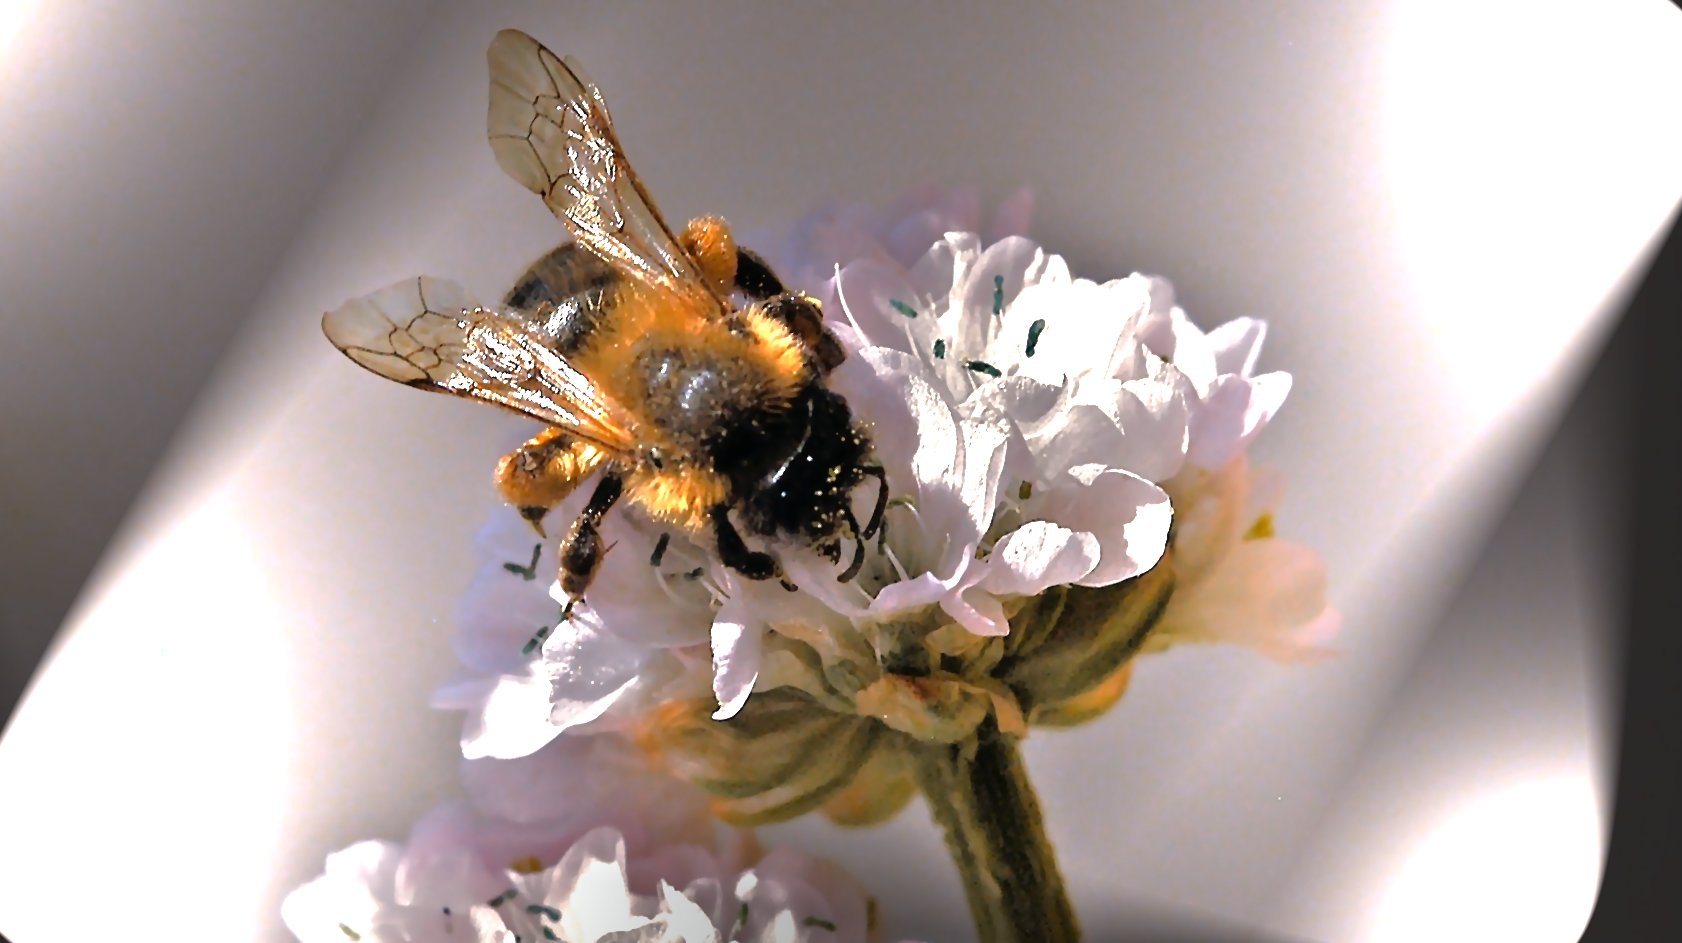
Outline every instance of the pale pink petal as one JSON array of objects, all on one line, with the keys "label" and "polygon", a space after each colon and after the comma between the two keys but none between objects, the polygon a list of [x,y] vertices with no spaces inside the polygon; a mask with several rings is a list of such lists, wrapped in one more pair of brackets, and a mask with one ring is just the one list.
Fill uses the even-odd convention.
[{"label": "pale pink petal", "polygon": [[282,901],[280,910],[283,923],[300,940],[309,943],[345,938],[340,926],[367,928],[381,913],[383,899],[389,894],[402,853],[402,846],[382,841],[363,841],[327,855],[324,874],[290,892]]},{"label": "pale pink petal", "polygon": [[984,636],[1003,636],[1009,634],[1009,623],[1000,601],[988,592],[978,589],[947,594],[941,600],[941,607],[958,624],[973,634]]},{"label": "pale pink petal", "polygon": [[712,716],[716,720],[727,720],[741,710],[759,674],[766,627],[756,614],[747,612],[737,599],[731,599],[721,608],[712,626],[712,645],[714,669],[713,687],[719,706]]},{"label": "pale pink petal", "polygon": [[1100,556],[1097,565],[1076,583],[1088,586],[1104,586],[1135,576],[1155,566],[1165,551],[1172,512],[1167,494],[1154,484],[1125,471],[1095,465],[1078,466],[1070,472],[1071,481],[1051,490],[1035,508],[1036,517],[1090,533],[1098,539]]},{"label": "pale pink petal", "polygon": [[1290,374],[1275,372],[1248,379],[1234,375],[1223,376],[1213,382],[1200,405],[1192,416],[1187,461],[1206,470],[1218,468],[1229,462],[1252,441],[1282,404],[1291,389]]},{"label": "pale pink petal", "polygon": [[1077,532],[1050,521],[1030,521],[1000,539],[987,559],[988,573],[980,587],[997,596],[1037,595],[1051,586],[1076,582],[1089,574],[1099,561],[1100,548],[1099,539],[1089,533]]},{"label": "pale pink petal", "polygon": [[918,317],[932,323],[935,313],[926,309],[919,292],[902,272],[886,264],[865,260],[849,264],[836,275],[834,289],[840,310],[832,319],[853,326],[868,346],[888,347],[907,352],[913,351],[912,330]]},{"label": "pale pink petal", "polygon": [[463,801],[438,806],[419,819],[411,830],[403,856],[394,874],[394,903],[405,906],[423,903],[432,907],[446,907],[463,912],[502,891],[508,883],[503,871],[515,858],[535,853],[524,844],[493,864],[481,855],[492,855],[509,844],[506,836],[492,836],[486,828],[486,822]]},{"label": "pale pink petal", "polygon": [[1246,645],[1277,661],[1298,661],[1327,655],[1324,645],[1337,627],[1336,617],[1326,606],[1327,579],[1323,560],[1309,548],[1279,538],[1242,541],[1194,585],[1175,593],[1161,627],[1167,635],[1193,641],[1236,643]]},{"label": "pale pink petal", "polygon": [[1176,376],[1167,381],[1141,380],[1124,384],[1116,398],[1116,415],[1122,434],[1121,446],[1107,460],[1107,464],[1130,471],[1148,481],[1159,482],[1169,479],[1183,467],[1189,446],[1192,409],[1188,400],[1189,382],[1182,389]]},{"label": "pale pink petal", "polygon": [[866,943],[869,937],[870,893],[849,872],[831,862],[784,848],[777,848],[770,851],[753,866],[759,889],[778,888],[789,909],[800,918],[816,917],[836,926],[832,939],[837,943]]},{"label": "pale pink petal", "polygon": [[1068,469],[1087,464],[1119,465],[1129,450],[1124,431],[1098,406],[1082,404],[1068,409],[1064,422],[1052,428],[1051,434],[1029,441],[1036,454],[1036,481],[1042,484],[1061,480]]},{"label": "pale pink petal", "polygon": [[461,682],[438,689],[429,703],[436,708],[465,710],[461,747],[464,757],[519,757],[539,750],[561,733],[562,728],[550,721],[552,689],[547,677],[527,672]]},{"label": "pale pink petal", "polygon": [[1266,333],[1266,323],[1250,318],[1238,318],[1220,325],[1208,333],[1207,340],[1214,354],[1217,371],[1222,374],[1235,374],[1247,377],[1254,371]]},{"label": "pale pink petal", "polygon": [[1015,191],[1001,201],[995,211],[992,221],[983,235],[990,243],[1011,235],[1027,236],[1034,208],[1034,197],[1031,189],[1024,187]]}]

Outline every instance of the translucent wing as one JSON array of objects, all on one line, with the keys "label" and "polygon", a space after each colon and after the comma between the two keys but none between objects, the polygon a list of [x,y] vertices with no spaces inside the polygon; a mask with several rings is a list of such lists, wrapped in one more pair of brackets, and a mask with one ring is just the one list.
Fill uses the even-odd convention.
[{"label": "translucent wing", "polygon": [[544,421],[612,452],[629,453],[636,445],[626,413],[588,378],[552,349],[554,340],[550,331],[521,312],[507,312],[475,306],[461,287],[445,280],[422,277],[405,280],[324,314],[322,329],[332,344],[370,372],[407,385],[489,402]]},{"label": "translucent wing", "polygon": [[581,243],[628,275],[661,291],[687,297],[702,311],[724,312],[722,303],[707,286],[692,260],[674,238],[625,159],[600,92],[574,61],[564,61],[524,32],[503,29],[495,38],[486,53],[490,68],[489,140],[501,168],[518,182],[539,195]]}]

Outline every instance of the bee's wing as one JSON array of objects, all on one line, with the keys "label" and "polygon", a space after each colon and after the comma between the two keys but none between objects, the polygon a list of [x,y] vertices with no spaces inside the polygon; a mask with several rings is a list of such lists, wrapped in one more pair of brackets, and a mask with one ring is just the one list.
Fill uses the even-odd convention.
[{"label": "bee's wing", "polygon": [[636,443],[626,411],[551,347],[551,335],[521,312],[481,308],[473,303],[460,286],[444,280],[423,277],[408,279],[348,303],[323,315],[322,328],[332,345],[373,373],[407,385],[486,401],[544,421],[613,453],[628,454]]},{"label": "bee's wing", "polygon": [[490,69],[489,140],[501,168],[518,182],[539,195],[581,243],[629,276],[662,292],[689,300],[697,311],[724,314],[722,302],[705,283],[691,258],[678,244],[625,159],[600,92],[574,61],[564,61],[524,32],[510,29],[499,32],[486,52]]}]

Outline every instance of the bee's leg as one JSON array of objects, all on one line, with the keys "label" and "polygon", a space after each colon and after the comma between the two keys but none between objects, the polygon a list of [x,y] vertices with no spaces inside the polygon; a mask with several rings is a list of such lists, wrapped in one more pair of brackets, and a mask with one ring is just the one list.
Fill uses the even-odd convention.
[{"label": "bee's leg", "polygon": [[738,251],[728,223],[722,217],[711,216],[692,219],[679,237],[680,243],[697,265],[702,275],[721,297],[727,297],[736,287],[738,259]]},{"label": "bee's leg", "polygon": [[736,246],[735,288],[752,299],[762,301],[784,294],[787,290],[766,261],[756,253],[741,246]]},{"label": "bee's leg", "polygon": [[780,568],[774,558],[767,553],[749,550],[729,520],[727,507],[721,504],[714,507],[710,512],[721,563],[752,580],[762,580],[780,576]]},{"label": "bee's leg", "polygon": [[885,511],[888,500],[888,487],[884,468],[878,465],[864,467],[859,470],[864,476],[877,478],[879,485],[878,495],[869,521],[861,534],[863,539],[868,539],[874,535],[883,523]]},{"label": "bee's leg", "polygon": [[584,510],[572,525],[560,548],[559,555],[560,565],[559,576],[561,587],[569,598],[562,611],[563,620],[570,616],[573,607],[581,598],[593,579],[605,552],[599,531],[602,518],[623,493],[623,480],[611,469],[602,476]]},{"label": "bee's leg", "polygon": [[[855,548],[853,557],[848,567],[838,576],[837,581],[843,583],[851,581],[858,573],[862,567],[864,561],[865,543],[861,537],[858,523],[850,507],[844,505],[842,509],[843,519],[848,526]],[[838,562],[839,556],[838,552],[832,562]]]},{"label": "bee's leg", "polygon": [[603,453],[588,443],[567,436],[561,429],[550,427],[499,460],[493,479],[504,500],[515,507],[540,535],[544,534],[542,519],[552,507],[564,500],[604,459]]},{"label": "bee's leg", "polygon": [[782,323],[798,338],[815,359],[820,375],[827,375],[845,360],[846,352],[837,339],[823,324],[821,308],[815,300],[805,295],[796,293],[781,293],[762,303],[761,310]]}]

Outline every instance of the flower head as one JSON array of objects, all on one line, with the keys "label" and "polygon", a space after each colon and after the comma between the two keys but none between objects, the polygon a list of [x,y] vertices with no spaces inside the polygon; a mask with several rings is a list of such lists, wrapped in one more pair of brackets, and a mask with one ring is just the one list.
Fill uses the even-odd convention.
[{"label": "flower head", "polygon": [[865,941],[871,937],[869,901],[849,877],[830,866],[790,851],[773,852],[741,867],[741,851],[723,857],[701,846],[670,847],[639,858],[629,857],[623,836],[605,825],[583,834],[547,866],[538,858],[516,859],[503,867],[486,866],[471,847],[434,846],[426,852],[429,866],[447,871],[450,879],[418,888],[406,887],[402,876],[418,854],[415,847],[380,841],[363,841],[327,856],[325,873],[287,895],[281,914],[290,931],[303,943],[477,941],[484,943],[545,940],[584,943],[612,940],[672,943],[833,940]]},{"label": "flower head", "polygon": [[364,841],[328,856],[324,874],[288,895],[281,914],[300,940],[545,940],[786,941],[809,939],[863,941],[873,938],[874,903],[861,886],[836,866],[789,849],[764,851],[750,833],[730,830],[721,837],[705,793],[650,766],[649,756],[615,733],[559,737],[527,758],[464,760],[461,771],[467,797],[435,808],[414,825],[405,843]]}]

